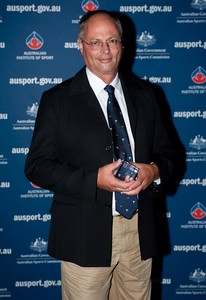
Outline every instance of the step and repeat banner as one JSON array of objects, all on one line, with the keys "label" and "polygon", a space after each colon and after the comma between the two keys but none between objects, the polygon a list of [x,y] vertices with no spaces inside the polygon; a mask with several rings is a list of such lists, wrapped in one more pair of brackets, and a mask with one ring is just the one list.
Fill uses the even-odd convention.
[{"label": "step and repeat banner", "polygon": [[[89,10],[104,9],[120,13],[124,16],[124,23],[130,27],[125,33],[125,49],[131,61],[124,65],[126,69],[131,62],[132,70],[137,76],[154,84],[167,101],[168,109],[162,107],[162,114],[169,112],[178,137],[185,150],[186,170],[176,191],[167,197],[165,207],[158,216],[167,222],[170,244],[170,250],[164,257],[157,260],[153,276],[153,299],[174,300],[206,299],[206,141],[206,0],[112,0],[73,1],[63,0],[34,0],[12,1],[0,0],[0,164],[0,298],[20,300],[46,299],[55,300],[61,299],[60,263],[47,255],[48,234],[50,218],[49,211],[53,195],[51,191],[42,189],[27,180],[24,175],[25,158],[28,152],[42,92],[72,76],[84,65],[83,60],[77,45],[77,25],[82,15]],[[163,234],[162,243],[167,240],[167,234]]]}]

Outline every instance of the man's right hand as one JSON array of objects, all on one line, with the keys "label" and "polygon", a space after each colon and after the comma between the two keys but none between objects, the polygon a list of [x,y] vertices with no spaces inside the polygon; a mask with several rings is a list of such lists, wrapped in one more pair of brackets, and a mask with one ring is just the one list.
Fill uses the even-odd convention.
[{"label": "man's right hand", "polygon": [[118,160],[114,162],[99,168],[98,170],[97,185],[98,188],[104,189],[111,192],[117,191],[120,192],[124,192],[128,190],[131,184],[131,181],[123,181],[118,179],[113,175],[113,171],[121,165],[121,159],[118,159]]}]

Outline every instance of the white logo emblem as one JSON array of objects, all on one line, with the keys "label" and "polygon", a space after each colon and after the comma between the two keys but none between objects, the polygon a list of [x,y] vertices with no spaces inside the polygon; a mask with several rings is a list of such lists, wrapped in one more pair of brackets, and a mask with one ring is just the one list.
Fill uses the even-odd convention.
[{"label": "white logo emblem", "polygon": [[45,239],[37,238],[39,239],[35,238],[37,239],[33,242],[31,242],[30,249],[36,252],[43,252],[47,250],[47,242],[43,240]]},{"label": "white logo emblem", "polygon": [[200,283],[206,281],[206,273],[201,270],[200,268],[196,268],[194,272],[190,274],[189,279],[195,282]]},{"label": "white logo emblem", "polygon": [[142,35],[137,35],[137,39],[136,40],[138,45],[146,47],[148,47],[156,43],[156,41],[155,36],[150,34],[149,32],[145,31],[140,34]]},{"label": "white logo emblem", "polygon": [[206,139],[203,138],[203,136],[198,135],[196,136],[195,137],[195,138],[190,140],[189,146],[192,148],[197,149],[199,150],[204,149],[206,148]]},{"label": "white logo emblem", "polygon": [[192,0],[191,7],[196,8],[194,9],[200,10],[200,11],[205,9],[206,7],[206,1],[204,0]]},{"label": "white logo emblem", "polygon": [[37,113],[39,106],[37,102],[35,103],[33,103],[32,106],[28,106],[27,111],[26,110],[27,115],[32,116],[30,117],[35,117],[36,118]]}]

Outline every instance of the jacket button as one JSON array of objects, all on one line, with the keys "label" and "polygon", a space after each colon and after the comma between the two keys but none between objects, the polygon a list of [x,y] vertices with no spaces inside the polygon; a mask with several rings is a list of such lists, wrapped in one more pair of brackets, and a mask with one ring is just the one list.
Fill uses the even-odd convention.
[{"label": "jacket button", "polygon": [[157,194],[160,192],[160,184],[159,186],[156,182],[152,182],[151,184],[151,188],[154,193]]},{"label": "jacket button", "polygon": [[111,202],[110,204],[109,202],[105,204],[105,206],[107,209],[111,208]]},{"label": "jacket button", "polygon": [[110,146],[106,146],[105,150],[107,151],[111,151],[112,147]]}]

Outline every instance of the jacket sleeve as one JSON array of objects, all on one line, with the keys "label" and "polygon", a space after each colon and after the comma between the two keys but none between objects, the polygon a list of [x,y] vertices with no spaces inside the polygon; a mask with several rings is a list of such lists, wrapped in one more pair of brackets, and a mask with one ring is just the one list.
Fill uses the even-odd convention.
[{"label": "jacket sleeve", "polygon": [[175,181],[175,158],[177,154],[175,147],[170,138],[169,132],[168,132],[166,124],[164,124],[159,105],[153,93],[151,93],[153,101],[154,119],[154,136],[153,145],[152,162],[156,163],[159,169],[160,175],[160,180],[161,184],[157,186],[156,182],[151,183],[151,188],[154,193],[158,195],[159,191],[169,192],[171,185],[173,185]]},{"label": "jacket sleeve", "polygon": [[90,169],[82,167],[78,168],[74,166],[71,162],[63,160],[59,154],[60,143],[59,138],[59,126],[61,118],[61,110],[59,98],[64,96],[53,93],[44,92],[41,99],[36,120],[35,127],[28,155],[27,156],[25,167],[25,174],[28,180],[36,184],[41,187],[71,198],[80,199],[84,199],[84,201],[88,201],[95,200],[96,195],[97,169]]}]

